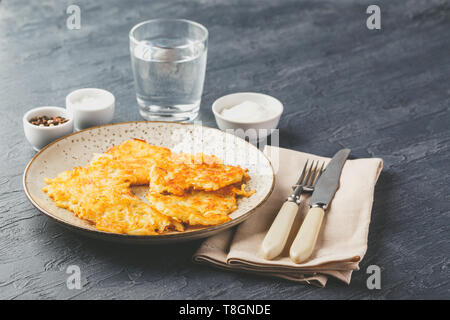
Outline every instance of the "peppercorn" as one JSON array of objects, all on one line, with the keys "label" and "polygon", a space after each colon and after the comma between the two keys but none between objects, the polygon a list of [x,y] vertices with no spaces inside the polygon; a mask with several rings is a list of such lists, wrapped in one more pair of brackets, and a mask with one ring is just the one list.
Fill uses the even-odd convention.
[{"label": "peppercorn", "polygon": [[50,126],[56,126],[65,123],[69,120],[61,116],[56,116],[50,117],[43,115],[45,116],[36,116],[29,120],[30,123],[34,125],[47,127]]}]

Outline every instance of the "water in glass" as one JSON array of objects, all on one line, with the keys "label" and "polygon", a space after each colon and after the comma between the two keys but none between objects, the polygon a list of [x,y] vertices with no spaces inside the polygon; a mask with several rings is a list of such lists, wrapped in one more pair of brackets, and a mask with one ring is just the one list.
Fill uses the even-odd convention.
[{"label": "water in glass", "polygon": [[136,89],[136,93],[141,115],[148,120],[189,121],[196,117],[199,111],[206,66],[207,51],[204,43],[200,41],[195,41],[185,38],[153,38],[140,41],[131,49],[131,60]]}]

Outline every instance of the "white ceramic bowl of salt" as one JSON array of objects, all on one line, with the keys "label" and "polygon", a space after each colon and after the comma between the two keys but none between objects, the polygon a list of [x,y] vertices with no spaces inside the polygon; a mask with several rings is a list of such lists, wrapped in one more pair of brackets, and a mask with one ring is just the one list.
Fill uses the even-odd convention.
[{"label": "white ceramic bowl of salt", "polygon": [[240,93],[235,93],[224,96],[218,99],[213,103],[212,108],[219,129],[232,133],[242,138],[247,138],[250,140],[259,140],[268,136],[277,128],[283,109],[282,103],[277,99],[266,94],[249,92],[242,92]]},{"label": "white ceramic bowl of salt", "polygon": [[115,96],[110,92],[102,89],[92,88],[82,88],[84,89],[79,89],[72,92],[66,96],[66,108],[71,115],[74,121],[74,126],[75,130],[80,130],[91,127],[109,123],[113,120],[115,105]]}]

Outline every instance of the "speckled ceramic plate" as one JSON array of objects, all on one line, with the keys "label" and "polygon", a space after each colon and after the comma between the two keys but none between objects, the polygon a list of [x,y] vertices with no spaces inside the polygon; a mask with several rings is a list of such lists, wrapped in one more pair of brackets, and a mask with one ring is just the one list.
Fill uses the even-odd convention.
[{"label": "speckled ceramic plate", "polygon": [[[23,182],[25,193],[34,206],[54,220],[70,228],[88,235],[109,240],[125,241],[139,243],[149,243],[177,241],[207,237],[236,225],[255,213],[255,209],[261,205],[268,197],[272,191],[274,184],[274,175],[270,162],[259,149],[244,140],[219,130],[190,124],[186,124],[142,121],[111,124],[87,129],[71,134],[53,142],[40,151],[30,162],[24,171]],[[248,168],[251,179],[248,184],[248,189],[256,189],[256,193],[248,198],[238,199],[238,209],[229,215],[233,220],[220,225],[206,228],[189,228],[184,232],[172,232],[159,235],[145,236],[118,234],[100,231],[86,221],[75,217],[70,211],[57,207],[42,190],[45,184],[42,180],[46,177],[55,177],[59,172],[71,169],[75,166],[85,166],[95,153],[104,152],[109,148],[131,138],[143,139],[152,144],[167,147],[176,152],[196,153],[201,152],[215,155],[224,160],[226,164],[239,165],[244,168]],[[137,187],[132,190],[142,198],[147,187]]]}]

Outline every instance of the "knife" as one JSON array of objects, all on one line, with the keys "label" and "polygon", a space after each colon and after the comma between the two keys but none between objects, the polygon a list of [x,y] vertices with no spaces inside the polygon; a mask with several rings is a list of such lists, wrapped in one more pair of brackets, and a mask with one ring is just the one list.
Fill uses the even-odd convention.
[{"label": "knife", "polygon": [[317,182],[310,200],[310,205],[311,207],[306,216],[295,239],[292,244],[290,250],[290,259],[296,263],[300,263],[306,261],[311,255],[314,249],[321,226],[323,219],[325,210],[328,206],[333,198],[336,191],[338,189],[341,172],[347,158],[351,151],[350,149],[342,149],[335,154],[327,166],[325,170]]}]

